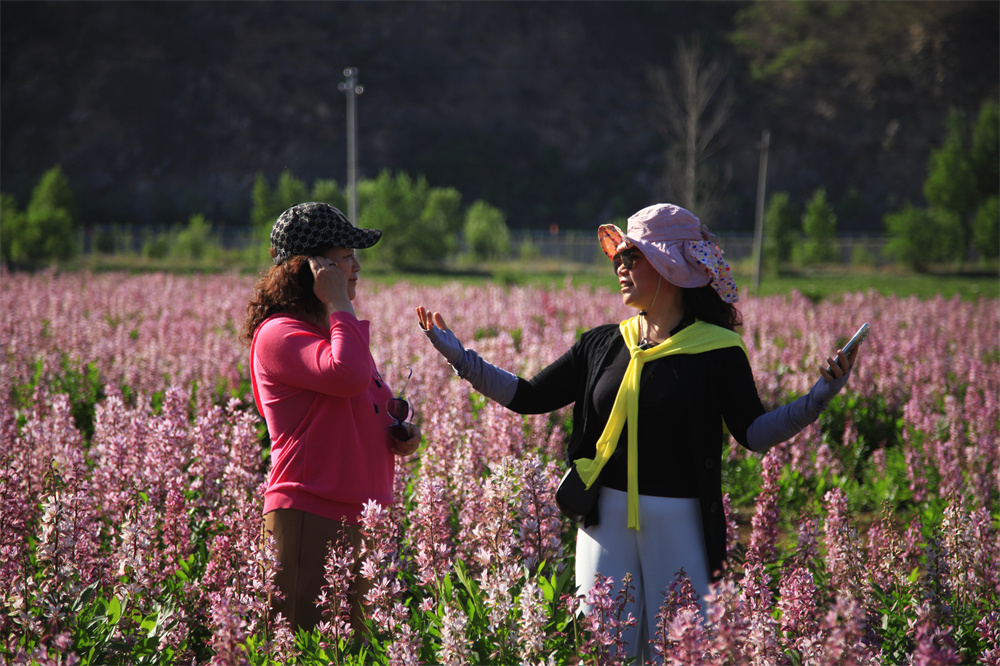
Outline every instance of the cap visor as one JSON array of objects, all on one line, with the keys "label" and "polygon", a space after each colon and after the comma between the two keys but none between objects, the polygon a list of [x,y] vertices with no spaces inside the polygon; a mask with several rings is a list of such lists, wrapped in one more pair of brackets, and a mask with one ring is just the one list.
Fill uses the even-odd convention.
[{"label": "cap visor", "polygon": [[369,229],[358,229],[361,234],[361,238],[351,246],[356,249],[364,249],[374,246],[380,239],[383,233],[381,230]]}]

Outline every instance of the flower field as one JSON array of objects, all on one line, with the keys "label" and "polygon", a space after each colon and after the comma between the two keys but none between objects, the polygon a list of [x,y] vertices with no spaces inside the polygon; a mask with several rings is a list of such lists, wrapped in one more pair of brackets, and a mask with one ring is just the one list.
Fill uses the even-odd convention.
[{"label": "flower field", "polygon": [[[626,581],[601,580],[592,594],[593,614],[578,617],[572,579],[575,528],[553,504],[570,411],[523,418],[484,400],[457,377],[418,331],[413,308],[421,304],[441,312],[464,343],[498,365],[527,377],[561,355],[584,329],[631,315],[616,293],[577,288],[376,285],[362,280],[355,309],[372,324],[373,353],[389,386],[401,387],[409,365],[414,371],[406,392],[426,438],[415,456],[397,460],[397,505],[367,507],[363,520],[369,536],[362,573],[372,584],[367,636],[351,635],[343,595],[351,553],[342,547],[328,560],[327,623],[298,637],[265,616],[275,562],[261,531],[262,488],[268,469],[268,438],[249,394],[248,351],[236,341],[253,277],[3,272],[0,377],[0,664],[483,664],[622,664],[620,600],[631,593]],[[869,293],[816,303],[798,295],[741,300],[747,344],[762,400],[771,408],[809,390],[820,362],[866,320],[873,330],[847,387],[815,425],[761,457],[729,445],[723,481],[730,524],[730,568],[700,616],[682,577],[665,593],[653,649],[668,664],[1000,664],[1000,300],[898,299]]]}]

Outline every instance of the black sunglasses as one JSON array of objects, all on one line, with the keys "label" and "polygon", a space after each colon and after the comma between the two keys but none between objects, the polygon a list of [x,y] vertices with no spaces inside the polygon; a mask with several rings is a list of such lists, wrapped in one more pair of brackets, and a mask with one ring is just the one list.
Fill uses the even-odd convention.
[{"label": "black sunglasses", "polygon": [[632,270],[634,264],[637,259],[642,258],[642,256],[638,251],[633,248],[628,248],[616,254],[613,259],[614,269],[616,273],[620,266],[624,266],[626,270]]},{"label": "black sunglasses", "polygon": [[408,429],[403,423],[409,419],[411,411],[408,401],[401,397],[404,393],[409,380],[412,375],[412,369],[408,366],[409,373],[403,388],[399,393],[399,397],[394,397],[388,400],[386,404],[386,410],[389,416],[393,419],[394,423],[389,428],[389,432],[396,440],[405,441],[410,438]]}]

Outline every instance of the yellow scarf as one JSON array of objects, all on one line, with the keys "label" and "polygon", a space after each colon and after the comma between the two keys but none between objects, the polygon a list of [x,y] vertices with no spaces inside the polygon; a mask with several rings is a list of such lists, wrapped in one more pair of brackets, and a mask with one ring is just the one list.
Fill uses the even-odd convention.
[{"label": "yellow scarf", "polygon": [[639,530],[638,508],[637,453],[638,396],[641,373],[645,362],[676,354],[695,354],[736,345],[746,353],[746,348],[739,334],[724,328],[701,321],[697,321],[656,346],[645,351],[638,346],[641,338],[639,316],[621,322],[620,330],[630,352],[631,357],[615,399],[611,414],[596,444],[596,455],[594,459],[576,459],[575,463],[582,480],[588,489],[597,479],[601,471],[615,450],[624,424],[628,422],[628,452],[627,472],[628,486],[628,527]]}]

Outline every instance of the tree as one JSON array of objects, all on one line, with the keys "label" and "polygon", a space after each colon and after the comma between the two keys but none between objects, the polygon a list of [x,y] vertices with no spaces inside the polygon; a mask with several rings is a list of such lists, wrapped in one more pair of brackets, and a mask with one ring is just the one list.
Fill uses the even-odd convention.
[{"label": "tree", "polygon": [[256,236],[268,234],[276,218],[271,200],[271,189],[267,179],[262,173],[258,172],[255,178],[251,194],[250,222]]},{"label": "tree", "polygon": [[261,260],[269,259],[270,232],[275,222],[282,212],[297,204],[313,201],[328,203],[346,212],[346,195],[333,179],[318,179],[313,182],[311,192],[303,182],[286,169],[281,173],[273,191],[264,175],[260,173],[256,175],[251,195],[252,201],[250,219],[254,237],[258,240]]},{"label": "tree", "polygon": [[977,181],[977,197],[978,205],[973,223],[972,236],[973,247],[983,259],[996,259],[1000,253],[1000,212],[998,212],[998,199],[1000,195],[1000,136],[1000,105],[994,100],[986,100],[981,106],[978,118],[973,130],[971,152],[970,158]]},{"label": "tree", "polygon": [[33,191],[26,212],[18,214],[12,200],[5,201],[4,224],[7,228],[4,254],[9,260],[19,264],[37,265],[52,261],[65,261],[78,255],[79,249],[76,238],[76,226],[73,213],[75,209],[74,197],[60,166],[56,165],[45,172]]},{"label": "tree", "polygon": [[250,217],[253,236],[256,240],[256,246],[250,249],[256,255],[255,259],[265,263],[270,260],[270,232],[276,220],[284,210],[295,204],[305,202],[306,187],[286,169],[279,177],[278,185],[273,191],[267,179],[261,172],[255,178],[251,196],[252,202]]},{"label": "tree", "polygon": [[994,196],[986,200],[977,211],[973,229],[973,245],[980,256],[986,259],[996,259],[1000,254],[1000,198]]},{"label": "tree", "polygon": [[278,214],[291,207],[300,203],[304,203],[308,201],[308,190],[304,182],[292,174],[289,169],[284,169],[279,177],[273,193],[272,203],[279,210]]},{"label": "tree", "polygon": [[793,250],[799,238],[801,218],[795,206],[791,203],[789,194],[785,192],[777,192],[770,198],[764,218],[764,229],[765,255],[771,264],[778,266],[791,260]]},{"label": "tree", "polygon": [[930,263],[955,260],[963,263],[973,247],[985,258],[997,257],[996,237],[1000,234],[995,202],[1000,194],[1000,169],[998,165],[998,138],[1000,134],[1000,111],[996,101],[988,99],[981,106],[977,120],[971,131],[963,112],[955,108],[950,112],[942,145],[932,151],[928,163],[928,174],[923,186],[924,195],[930,205],[929,209],[919,214],[910,206],[900,213],[885,218],[890,237],[889,250],[902,262],[923,271]]},{"label": "tree", "polygon": [[477,200],[467,211],[464,227],[464,237],[473,256],[479,260],[497,259],[506,256],[510,251],[510,237],[504,214],[500,210],[481,200]]},{"label": "tree", "polygon": [[[894,97],[900,85],[930,96],[941,89],[941,78],[931,75],[949,71],[948,63],[956,58],[950,51],[949,31],[963,25],[963,18],[992,18],[988,3],[928,2],[871,2],[859,3],[756,0],[745,4],[735,17],[735,28],[730,37],[736,48],[743,54],[751,80],[769,85],[782,100],[810,99],[815,113],[831,109],[839,115],[853,108],[871,109],[879,100]],[[995,57],[995,49],[987,45],[969,45],[967,57]]]},{"label": "tree", "polygon": [[373,254],[393,266],[411,268],[440,262],[449,252],[462,221],[458,213],[460,198],[458,191],[450,188],[431,188],[423,176],[413,179],[403,171],[395,175],[384,169],[376,179],[359,181],[358,188],[360,226],[383,230],[383,238],[373,249]]},{"label": "tree", "polygon": [[422,232],[437,237],[438,245],[437,255],[444,257],[453,253],[457,250],[457,237],[461,222],[460,210],[461,204],[461,194],[455,188],[432,188],[428,191],[424,208],[420,218]]},{"label": "tree", "polygon": [[825,188],[817,190],[807,204],[802,219],[802,225],[805,237],[804,254],[805,261],[809,263],[820,263],[838,260],[837,252],[834,244],[836,236],[836,216],[826,197]]},{"label": "tree", "polygon": [[292,206],[309,201],[307,186],[289,170],[284,169],[272,191],[265,176],[260,173],[256,176],[252,192],[251,223],[258,229],[265,229],[269,232],[277,218],[281,213]]},{"label": "tree", "polygon": [[941,147],[932,151],[929,159],[928,174],[923,186],[924,195],[931,207],[950,211],[956,214],[957,223],[953,231],[957,236],[959,242],[954,259],[961,261],[965,259],[971,238],[972,216],[977,207],[978,186],[970,154],[966,147],[966,137],[968,133],[968,125],[963,113],[953,108],[949,116],[945,139]]},{"label": "tree", "polygon": [[841,199],[837,203],[834,208],[838,221],[851,221],[856,225],[858,220],[862,220],[868,217],[869,213],[869,208],[861,194],[856,187],[851,186]]},{"label": "tree", "polygon": [[652,68],[647,74],[656,98],[655,117],[657,129],[668,142],[666,180],[669,196],[704,219],[709,219],[721,206],[722,177],[708,165],[708,159],[721,144],[721,133],[728,121],[734,98],[731,82],[728,78],[729,66],[719,58],[703,62],[700,40],[680,40],[671,70],[660,67]]},{"label": "tree", "polygon": [[20,230],[24,223],[23,219],[24,213],[18,209],[16,201],[13,196],[3,193],[0,197],[0,259],[6,263],[12,261],[12,240]]},{"label": "tree", "polygon": [[313,184],[310,201],[327,203],[337,208],[346,214],[348,211],[348,204],[346,192],[340,188],[337,182],[332,179],[316,179]]},{"label": "tree", "polygon": [[1000,124],[1000,106],[995,100],[987,99],[981,106],[977,121],[973,129],[970,159],[976,179],[978,203],[980,207],[991,198],[1000,195]]}]

